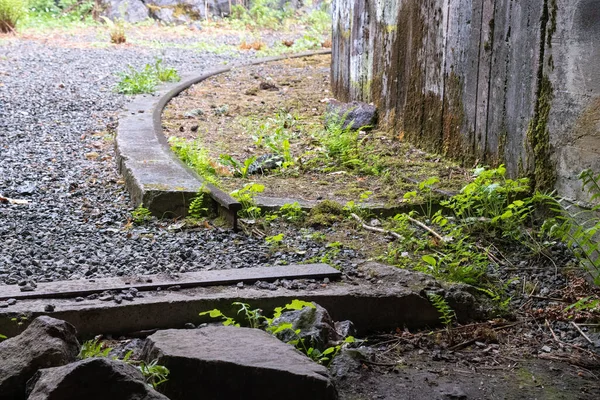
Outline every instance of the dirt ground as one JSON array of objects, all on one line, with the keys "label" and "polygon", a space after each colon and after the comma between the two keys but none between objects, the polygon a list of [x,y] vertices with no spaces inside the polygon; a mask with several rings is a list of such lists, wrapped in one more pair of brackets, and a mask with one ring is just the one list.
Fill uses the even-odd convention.
[{"label": "dirt ground", "polygon": [[[414,190],[414,183],[433,176],[441,178],[440,188],[451,191],[460,189],[470,174],[455,164],[409,146],[396,137],[393,131],[376,130],[359,134],[361,156],[369,166],[381,165],[382,171],[372,174],[322,162],[320,155],[323,151],[317,140],[319,132],[323,130],[323,119],[327,102],[332,96],[329,87],[330,55],[291,59],[254,66],[237,68],[228,73],[219,75],[193,86],[171,101],[163,113],[164,135],[194,142],[207,150],[218,173],[220,186],[229,191],[239,189],[250,181],[265,185],[264,196],[294,198],[309,200],[331,199],[343,204],[351,200],[356,201],[364,191],[373,191],[371,200],[386,204],[398,204],[406,191]],[[263,143],[279,131],[289,140],[294,166],[286,170],[279,170],[266,174],[249,175],[246,179],[232,176],[231,170],[220,165],[218,160],[222,154],[227,154],[242,163],[251,157],[275,152]]]}]

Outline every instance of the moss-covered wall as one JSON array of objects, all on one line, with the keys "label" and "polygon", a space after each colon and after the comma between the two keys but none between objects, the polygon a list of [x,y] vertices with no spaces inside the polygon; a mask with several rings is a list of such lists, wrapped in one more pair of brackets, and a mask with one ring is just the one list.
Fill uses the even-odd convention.
[{"label": "moss-covered wall", "polygon": [[[600,18],[576,20],[580,9],[593,10],[600,7],[596,0],[385,0],[333,0],[334,16],[334,37],[332,75],[334,95],[340,99],[371,101],[377,105],[384,125],[418,146],[464,161],[468,166],[476,162],[493,165],[505,163],[510,174],[528,174],[539,189],[551,189],[557,180],[563,182],[567,173],[561,170],[556,145],[571,137],[582,112],[589,107],[590,98],[600,97],[600,83],[586,92],[586,84],[572,73],[578,55],[569,53],[570,32],[585,28],[599,39]],[[588,66],[587,79],[600,78],[600,66],[595,70]],[[577,38],[592,50],[596,48],[588,37]],[[600,128],[594,125],[594,134],[600,138]]]}]

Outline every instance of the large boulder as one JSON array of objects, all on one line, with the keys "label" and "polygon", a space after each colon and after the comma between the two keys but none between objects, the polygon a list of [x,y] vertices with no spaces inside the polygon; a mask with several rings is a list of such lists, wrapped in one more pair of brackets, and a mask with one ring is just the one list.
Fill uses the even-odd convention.
[{"label": "large boulder", "polygon": [[330,100],[327,106],[325,120],[326,124],[337,123],[341,123],[343,129],[355,130],[375,127],[377,123],[377,110],[375,106],[361,102],[354,101],[349,103],[343,103],[336,100]]},{"label": "large boulder", "polygon": [[40,370],[31,380],[27,386],[29,394],[28,400],[155,400],[168,400],[168,398],[152,389],[145,381],[140,371],[134,367],[123,362],[101,357],[97,358],[90,358],[74,363],[59,367],[44,369]]},{"label": "large boulder", "polygon": [[16,400],[25,399],[25,389],[26,383],[39,369],[65,365],[76,360],[80,347],[76,337],[76,329],[69,323],[46,316],[42,316],[35,319],[24,332],[18,336],[4,341],[0,343],[0,393],[0,400]]},{"label": "large boulder", "polygon": [[161,391],[172,400],[179,400],[201,398],[205,400],[215,399],[278,400],[284,398],[288,400],[323,400],[337,399],[337,393],[329,378],[327,370],[300,353],[292,346],[282,342],[262,330],[227,326],[210,326],[199,329],[189,330],[169,330],[159,331],[149,337],[144,350],[144,357],[148,360],[158,359],[160,364],[170,369],[169,381],[161,387]]},{"label": "large boulder", "polygon": [[123,20],[130,23],[135,23],[143,21],[150,17],[149,10],[141,0],[104,0],[104,2],[106,9],[104,14],[111,20]]}]

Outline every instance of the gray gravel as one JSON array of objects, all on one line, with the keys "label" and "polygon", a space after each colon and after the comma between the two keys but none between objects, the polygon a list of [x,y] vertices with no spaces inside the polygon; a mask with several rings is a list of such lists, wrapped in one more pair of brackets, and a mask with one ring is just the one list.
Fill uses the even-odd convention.
[{"label": "gray gravel", "polygon": [[[174,271],[181,272],[212,268],[237,268],[302,261],[327,251],[322,246],[300,236],[287,239],[299,251],[272,253],[265,241],[219,229],[176,232],[167,231],[168,221],[155,221],[128,231],[123,229],[131,214],[131,204],[115,168],[114,151],[106,133],[108,127],[115,127],[117,111],[127,102],[127,98],[112,91],[116,81],[115,72],[124,70],[127,64],[140,67],[160,56],[167,65],[174,66],[181,72],[216,68],[225,61],[242,62],[254,56],[247,52],[234,60],[231,55],[216,55],[172,48],[155,49],[134,47],[80,48],[20,39],[0,41],[0,195],[30,201],[28,205],[0,204],[0,283],[30,286],[36,282],[121,275],[144,274]],[[91,152],[99,153],[96,160],[85,156]]]}]

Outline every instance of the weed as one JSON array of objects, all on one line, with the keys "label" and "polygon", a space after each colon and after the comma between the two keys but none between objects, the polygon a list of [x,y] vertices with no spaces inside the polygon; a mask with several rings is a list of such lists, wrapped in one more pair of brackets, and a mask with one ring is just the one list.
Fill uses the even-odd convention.
[{"label": "weed", "polygon": [[111,347],[105,347],[103,342],[96,339],[92,340],[86,341],[82,344],[78,358],[83,359],[98,357],[108,357],[108,355],[112,349]]},{"label": "weed", "polygon": [[278,212],[281,217],[288,221],[296,223],[296,222],[300,222],[305,218],[306,212],[304,212],[298,202],[291,203],[285,204],[280,208]]},{"label": "weed", "polygon": [[118,20],[114,22],[105,16],[101,16],[101,17],[109,28],[110,42],[114,44],[122,44],[126,42],[126,38],[124,24],[123,20]]},{"label": "weed", "polygon": [[243,179],[247,179],[249,174],[249,169],[252,164],[256,161],[257,157],[253,156],[245,160],[243,164],[228,154],[222,154],[218,157],[220,161],[223,165],[231,167],[234,175],[242,178]]},{"label": "weed", "polygon": [[117,73],[121,80],[117,83],[116,90],[118,93],[131,95],[145,93],[152,93],[156,90],[156,85],[160,82],[178,81],[180,78],[176,70],[172,68],[162,66],[162,59],[157,59],[153,65],[147,64],[140,72],[129,65],[129,71]]},{"label": "weed", "polygon": [[142,374],[145,378],[146,382],[152,386],[155,389],[161,384],[167,381],[170,373],[169,369],[166,367],[158,364],[158,360],[156,359],[147,364],[141,360],[139,363],[138,368]]},{"label": "weed", "polygon": [[[425,198],[425,205],[421,207],[424,215],[429,219],[431,219],[433,215],[433,208],[435,199],[434,192],[434,186],[440,182],[439,177],[431,177],[423,181],[418,184],[419,191]],[[404,199],[409,200],[417,196],[417,192],[415,191],[404,193]]]},{"label": "weed", "polygon": [[250,29],[263,28],[275,29],[282,27],[285,19],[290,17],[294,14],[291,8],[286,8],[283,10],[278,10],[279,0],[254,0],[249,8],[239,5],[232,6],[231,14],[229,21],[234,27]]},{"label": "weed", "polygon": [[206,189],[202,186],[194,197],[191,201],[188,210],[188,216],[194,219],[199,219],[207,215],[208,209],[204,206],[205,202]]},{"label": "weed", "polygon": [[14,32],[17,24],[27,13],[26,4],[23,0],[0,0],[0,33],[7,33]]},{"label": "weed", "polygon": [[7,339],[8,338],[4,335],[0,334],[0,341]]},{"label": "weed", "polygon": [[271,236],[266,236],[265,240],[272,248],[276,248],[282,245],[283,243],[284,235],[283,233],[279,233],[279,234]]},{"label": "weed", "polygon": [[262,193],[264,190],[264,185],[254,183],[250,183],[246,185],[241,189],[236,190],[230,193],[231,196],[239,201],[242,205],[242,210],[239,212],[241,217],[247,218],[256,219],[260,217],[261,213],[261,209],[256,204],[254,198],[258,193]]},{"label": "weed", "polygon": [[293,338],[286,343],[294,345],[299,350],[313,360],[321,364],[328,366],[344,344],[354,343],[355,339],[349,335],[341,344],[327,348],[322,351],[318,349],[311,343],[307,343],[306,339],[300,336],[301,329],[294,330],[292,323],[281,323],[277,321],[285,311],[295,311],[304,309],[306,307],[313,308],[317,307],[312,303],[296,299],[282,307],[278,307],[274,309],[272,318],[265,316],[262,309],[251,309],[248,303],[235,302],[231,304],[239,307],[238,315],[242,314],[245,320],[240,322],[236,321],[233,317],[227,317],[218,309],[202,312],[198,315],[203,316],[207,315],[213,318],[219,318],[223,320],[223,325],[230,325],[239,327],[243,324],[253,328],[262,329],[279,338],[283,331],[289,331],[293,333]]},{"label": "weed", "polygon": [[132,219],[135,224],[140,225],[145,223],[151,220],[152,219],[152,215],[150,211],[142,205],[139,205],[132,213]]},{"label": "weed", "polygon": [[572,212],[573,205],[562,206],[567,203],[564,199],[556,199],[550,195],[540,196],[550,207],[556,216],[545,221],[542,227],[543,232],[566,243],[591,277],[596,285],[600,286],[600,241],[598,241],[598,232],[600,232],[600,218],[598,214],[600,210],[600,175],[596,175],[590,170],[584,170],[579,177],[583,184],[583,189],[588,191],[591,195],[590,200],[592,204],[591,208]]},{"label": "weed", "polygon": [[600,311],[600,299],[595,299],[589,296],[580,299],[575,303],[568,306],[565,310],[566,311],[574,310],[579,311]]},{"label": "weed", "polygon": [[359,198],[358,204],[353,201],[347,202],[343,209],[348,214],[354,213],[362,218],[366,218],[369,214],[369,210],[365,206],[365,204],[373,193],[372,191],[364,191]]},{"label": "weed", "polygon": [[447,330],[451,327],[452,322],[456,317],[455,313],[444,298],[438,294],[428,293],[427,295],[429,300],[436,309],[440,315],[440,320]]},{"label": "weed", "polygon": [[193,141],[188,141],[176,137],[172,137],[168,139],[172,149],[184,163],[188,165],[206,181],[213,184],[218,185],[218,176],[217,163],[211,159],[207,151],[199,140]]}]

